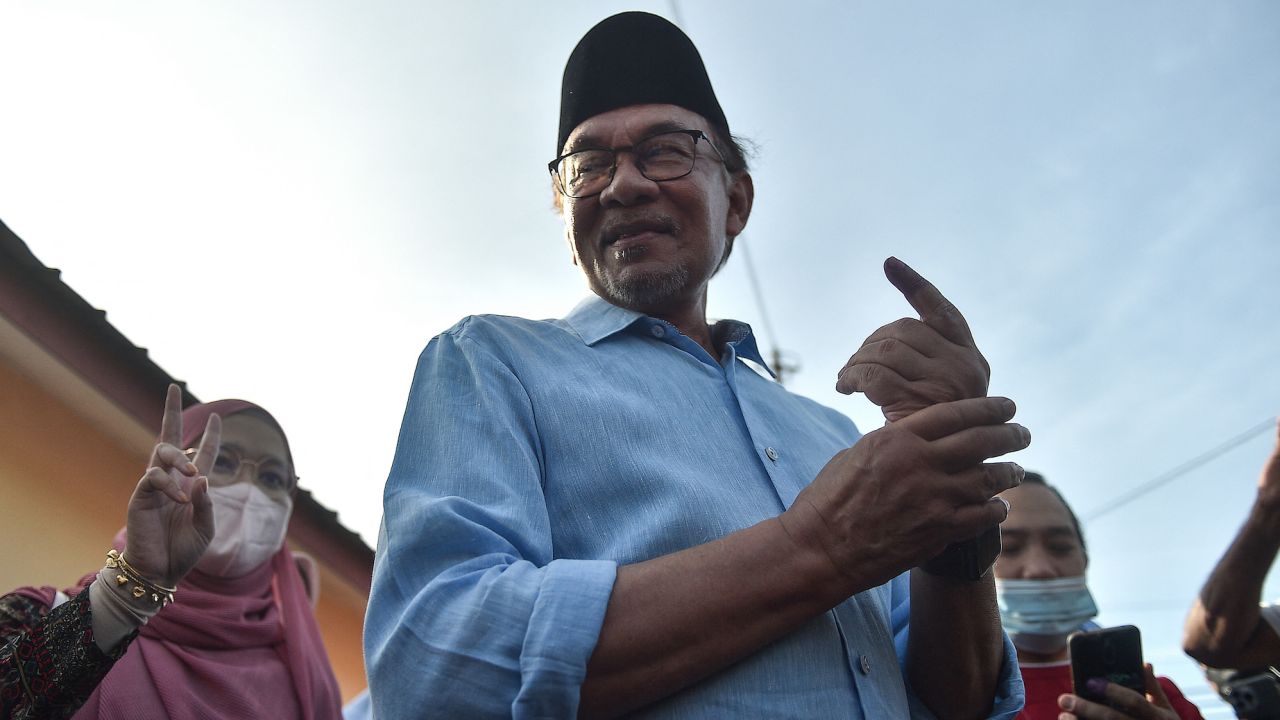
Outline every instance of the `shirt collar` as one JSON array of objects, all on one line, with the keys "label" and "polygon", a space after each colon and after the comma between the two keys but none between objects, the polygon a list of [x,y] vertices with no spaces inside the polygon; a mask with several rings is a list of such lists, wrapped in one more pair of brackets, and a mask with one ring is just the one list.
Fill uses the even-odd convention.
[{"label": "shirt collar", "polygon": [[[643,321],[653,319],[641,313],[616,306],[593,294],[582,301],[563,319],[579,336],[586,345],[592,346]],[[723,342],[734,346],[737,357],[755,362],[764,368],[773,378],[777,377],[762,356],[752,329],[748,324],[734,320],[719,320],[711,330],[717,342]]]},{"label": "shirt collar", "polygon": [[593,294],[582,301],[565,317],[565,322],[576,332],[586,345],[590,346],[627,328],[644,319],[645,315],[613,305]]},{"label": "shirt collar", "polygon": [[721,342],[729,345],[733,345],[738,358],[750,360],[764,368],[772,378],[777,379],[776,374],[762,356],[752,329],[747,323],[730,319],[724,319],[716,322],[712,329],[712,336],[717,344]]}]

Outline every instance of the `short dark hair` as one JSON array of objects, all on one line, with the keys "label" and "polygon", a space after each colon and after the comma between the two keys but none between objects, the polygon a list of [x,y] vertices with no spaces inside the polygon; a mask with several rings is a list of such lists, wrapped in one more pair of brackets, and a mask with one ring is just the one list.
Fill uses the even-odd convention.
[{"label": "short dark hair", "polygon": [[1058,488],[1048,483],[1040,473],[1025,470],[1023,484],[1029,483],[1038,485],[1048,490],[1060,501],[1070,518],[1081,548],[1087,563],[1088,555],[1087,548],[1081,525],[1077,516]]},{"label": "short dark hair", "polygon": [[731,134],[726,128],[713,126],[711,128],[712,132],[710,140],[720,152],[723,158],[726,169],[732,174],[748,171],[749,167],[748,159],[753,149],[750,142],[744,138]]}]

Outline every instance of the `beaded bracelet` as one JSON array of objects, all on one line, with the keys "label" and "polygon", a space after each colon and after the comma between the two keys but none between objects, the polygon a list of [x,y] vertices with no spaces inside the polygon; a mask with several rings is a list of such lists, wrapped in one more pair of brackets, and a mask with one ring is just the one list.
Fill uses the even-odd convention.
[{"label": "beaded bracelet", "polygon": [[130,591],[133,597],[140,600],[149,596],[150,601],[163,607],[173,602],[176,589],[162,586],[147,580],[131,565],[127,562],[123,554],[111,548],[107,553],[106,567],[117,571],[114,580],[117,586],[124,586],[131,582],[135,585]]}]

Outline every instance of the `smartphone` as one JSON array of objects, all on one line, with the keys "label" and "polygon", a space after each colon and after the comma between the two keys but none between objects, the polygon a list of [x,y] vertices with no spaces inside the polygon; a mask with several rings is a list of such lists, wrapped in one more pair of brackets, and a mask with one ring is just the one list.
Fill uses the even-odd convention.
[{"label": "smartphone", "polygon": [[1079,697],[1110,706],[1103,696],[1090,692],[1085,684],[1092,678],[1101,678],[1136,691],[1141,694],[1145,694],[1145,678],[1139,629],[1134,626],[1127,625],[1093,631],[1073,633],[1068,640],[1074,692]]},{"label": "smartphone", "polygon": [[1273,667],[1265,671],[1251,674],[1232,671],[1218,673],[1226,677],[1220,681],[1211,680],[1217,689],[1220,696],[1230,704],[1234,710],[1237,718],[1244,720],[1271,720],[1280,717],[1280,676]]}]

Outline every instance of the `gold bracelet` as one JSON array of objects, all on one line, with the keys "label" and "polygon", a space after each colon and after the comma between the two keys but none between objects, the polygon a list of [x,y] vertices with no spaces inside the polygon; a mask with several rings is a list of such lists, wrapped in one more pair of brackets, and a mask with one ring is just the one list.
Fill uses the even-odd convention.
[{"label": "gold bracelet", "polygon": [[130,591],[133,597],[140,600],[149,596],[150,601],[163,607],[173,602],[176,589],[159,585],[146,579],[125,559],[124,555],[113,548],[107,551],[106,567],[117,570],[114,580],[117,586],[125,586],[131,582],[135,585]]}]

